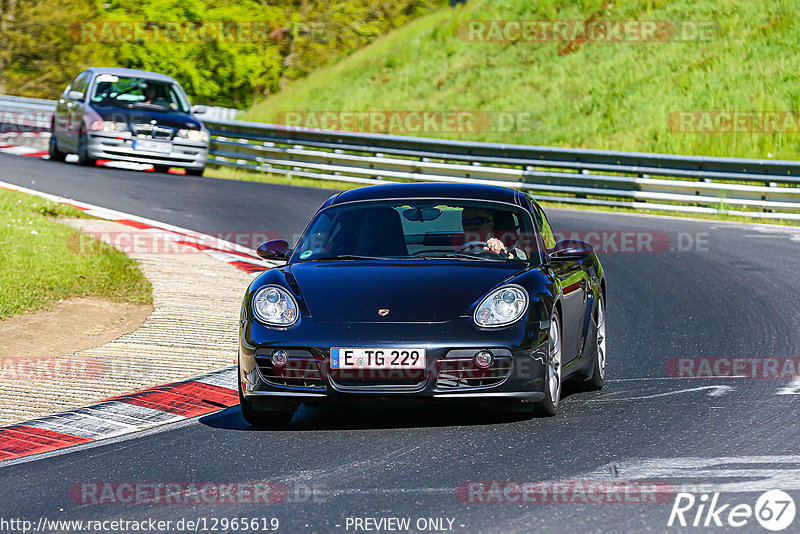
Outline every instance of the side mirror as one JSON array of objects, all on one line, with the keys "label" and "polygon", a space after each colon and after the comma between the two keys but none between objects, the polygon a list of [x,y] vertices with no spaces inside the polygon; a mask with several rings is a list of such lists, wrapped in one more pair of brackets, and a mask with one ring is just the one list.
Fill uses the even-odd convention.
[{"label": "side mirror", "polygon": [[69,91],[68,96],[71,100],[82,101],[84,97],[84,93],[79,91],[74,90],[70,90],[72,91]]},{"label": "side mirror", "polygon": [[192,113],[200,115],[205,114],[208,112],[208,107],[205,105],[197,105],[192,107]]},{"label": "side mirror", "polygon": [[562,240],[557,243],[554,248],[548,251],[550,259],[554,261],[562,261],[575,260],[580,261],[588,258],[594,253],[591,245],[582,241],[574,240]]},{"label": "side mirror", "polygon": [[263,243],[257,247],[257,252],[258,256],[264,259],[270,260],[285,261],[289,259],[289,245],[287,241],[283,240],[272,240]]}]

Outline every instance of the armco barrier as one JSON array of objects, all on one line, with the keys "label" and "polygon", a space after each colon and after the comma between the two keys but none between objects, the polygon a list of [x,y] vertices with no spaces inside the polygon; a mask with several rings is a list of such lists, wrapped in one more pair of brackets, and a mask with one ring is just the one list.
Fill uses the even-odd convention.
[{"label": "armco barrier", "polygon": [[[568,203],[710,214],[722,212],[768,219],[800,219],[800,161],[744,159],[483,143],[369,133],[315,130],[252,122],[215,119],[201,115],[212,136],[209,164],[308,178],[363,183],[384,183],[394,181],[434,181],[491,183],[527,190],[540,199]],[[0,121],[4,110],[28,110],[54,109],[55,101],[0,96]]]}]

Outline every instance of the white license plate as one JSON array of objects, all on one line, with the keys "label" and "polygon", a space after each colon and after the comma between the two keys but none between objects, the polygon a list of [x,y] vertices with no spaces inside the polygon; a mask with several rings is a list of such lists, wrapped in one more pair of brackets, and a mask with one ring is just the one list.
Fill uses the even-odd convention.
[{"label": "white license plate", "polygon": [[167,142],[163,142],[144,140],[135,140],[134,145],[134,149],[140,151],[163,153],[169,154],[172,149],[172,143]]},{"label": "white license plate", "polygon": [[398,369],[421,370],[426,368],[425,348],[331,348],[331,369]]}]

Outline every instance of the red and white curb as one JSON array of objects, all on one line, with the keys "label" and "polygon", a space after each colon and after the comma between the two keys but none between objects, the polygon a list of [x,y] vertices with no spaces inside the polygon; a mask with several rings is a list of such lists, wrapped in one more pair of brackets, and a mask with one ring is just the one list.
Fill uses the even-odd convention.
[{"label": "red and white curb", "polygon": [[157,221],[61,197],[0,181],[0,188],[24,193],[41,197],[59,203],[71,206],[96,217],[120,223],[133,228],[156,234],[158,238],[173,242],[177,245],[190,247],[252,274],[257,274],[280,264],[263,260],[257,255],[255,250],[205,234]]},{"label": "red and white curb", "polygon": [[235,365],[177,382],[153,387],[137,392],[110,398],[99,403],[6,426],[0,428],[0,462],[57,450],[77,445],[125,435],[215,412],[238,404],[238,371]]},{"label": "red and white curb", "polygon": [[18,137],[21,135],[25,137],[37,137],[42,136],[42,133],[27,132],[23,134],[15,133],[8,133],[0,134],[0,152],[15,155],[39,158],[49,157],[48,151],[29,147],[12,144],[8,143],[6,140],[12,137]]},{"label": "red and white curb", "polygon": [[[0,428],[0,464],[6,461],[142,431],[154,427],[214,412],[238,404],[237,378],[237,366],[231,366],[182,381],[153,387],[137,392],[111,398],[99,403],[7,426]],[[146,232],[150,232],[183,246],[189,246],[254,275],[274,267],[277,263],[268,262],[258,257],[254,250],[215,237],[157,221],[61,197],[0,181],[0,188],[33,195],[76,208],[96,217],[117,222]]]}]

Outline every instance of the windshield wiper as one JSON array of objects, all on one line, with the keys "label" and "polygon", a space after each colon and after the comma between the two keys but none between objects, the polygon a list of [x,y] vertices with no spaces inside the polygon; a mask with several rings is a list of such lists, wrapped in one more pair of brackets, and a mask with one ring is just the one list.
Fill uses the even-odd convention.
[{"label": "windshield wiper", "polygon": [[371,256],[367,256],[348,254],[342,254],[338,255],[319,257],[314,257],[304,261],[316,261],[339,260],[382,260],[387,258]]},{"label": "windshield wiper", "polygon": [[423,259],[464,259],[482,261],[505,261],[499,258],[493,258],[473,255],[461,253],[449,253],[447,254],[420,256],[419,257]]}]

